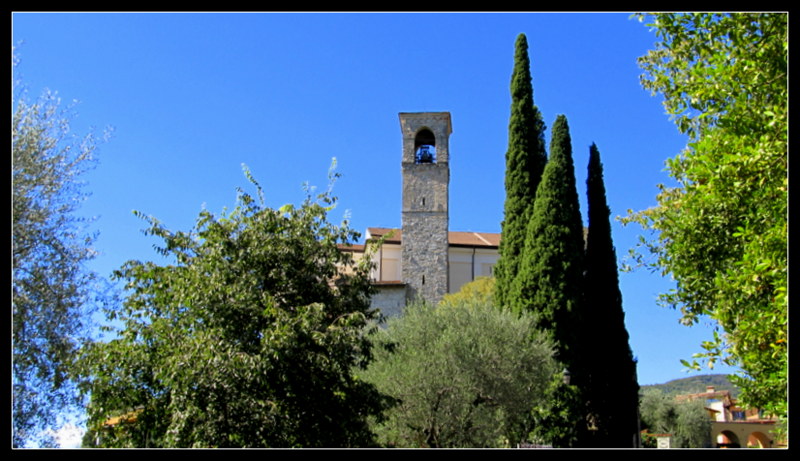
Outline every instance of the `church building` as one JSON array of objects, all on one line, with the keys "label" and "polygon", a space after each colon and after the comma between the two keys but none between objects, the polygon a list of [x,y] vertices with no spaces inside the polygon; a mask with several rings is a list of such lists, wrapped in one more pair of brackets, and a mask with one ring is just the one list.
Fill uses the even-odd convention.
[{"label": "church building", "polygon": [[[490,276],[499,256],[500,233],[453,232],[449,230],[449,161],[450,157],[449,138],[452,131],[450,114],[446,112],[399,113],[402,138],[402,216],[400,229],[368,228],[365,235],[367,242],[382,239],[383,243],[373,257],[374,268],[371,276],[378,292],[372,297],[372,306],[386,316],[399,315],[407,303],[419,298],[434,304],[439,302],[445,294],[458,292],[462,286],[480,276]],[[365,245],[354,245],[347,248],[357,259],[364,255]]]}]

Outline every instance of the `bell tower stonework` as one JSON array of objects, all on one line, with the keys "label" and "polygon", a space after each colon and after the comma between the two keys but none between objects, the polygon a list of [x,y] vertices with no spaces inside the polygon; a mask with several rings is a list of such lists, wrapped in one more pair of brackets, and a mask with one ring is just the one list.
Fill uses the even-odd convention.
[{"label": "bell tower stonework", "polygon": [[448,291],[448,246],[449,216],[448,212],[449,192],[449,137],[452,131],[450,112],[399,113],[403,141],[402,164],[402,278],[407,288],[406,294],[408,302],[420,298],[434,304],[439,302]]}]

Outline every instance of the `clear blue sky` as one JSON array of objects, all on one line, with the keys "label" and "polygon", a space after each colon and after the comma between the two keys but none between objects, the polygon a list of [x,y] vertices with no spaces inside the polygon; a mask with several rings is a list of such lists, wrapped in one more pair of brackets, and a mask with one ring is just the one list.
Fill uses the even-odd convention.
[{"label": "clear blue sky", "polygon": [[[401,139],[398,112],[448,111],[452,114],[450,218],[451,230],[499,232],[503,213],[505,156],[510,105],[509,88],[516,36],[527,34],[535,101],[549,127],[560,113],[569,121],[582,213],[586,216],[585,185],[589,146],[596,142],[604,164],[607,198],[614,217],[654,205],[658,183],[670,183],[663,162],[681,151],[687,142],[665,113],[660,99],[641,89],[636,59],[654,46],[656,36],[627,13],[154,13],[14,13],[12,27],[20,65],[16,70],[34,98],[46,87],[58,92],[64,101],[79,100],[73,125],[76,135],[113,126],[114,137],[98,149],[100,164],[85,178],[92,196],[81,209],[81,215],[97,217],[99,255],[91,267],[105,277],[128,259],[157,259],[154,239],[141,234],[147,224],[132,214],[133,209],[156,217],[172,229],[189,230],[203,206],[214,213],[235,205],[236,187],[249,187],[240,167],[246,163],[264,188],[271,207],[303,200],[303,182],[325,189],[330,161],[336,157],[341,178],[333,189],[341,203],[333,218],[338,221],[347,209],[353,228],[400,226]],[[670,288],[670,281],[644,271],[620,275],[631,348],[638,359],[639,384],[653,384],[701,373],[687,373],[678,360],[689,359],[712,334],[707,326],[679,326],[679,312],[657,306],[656,295]],[[613,223],[613,238],[621,260],[642,231]],[[709,372],[733,372],[727,368],[716,368]]]}]

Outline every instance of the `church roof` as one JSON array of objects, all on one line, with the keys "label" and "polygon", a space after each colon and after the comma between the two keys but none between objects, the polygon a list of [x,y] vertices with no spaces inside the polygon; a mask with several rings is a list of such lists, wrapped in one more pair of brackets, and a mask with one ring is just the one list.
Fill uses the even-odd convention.
[{"label": "church roof", "polygon": [[[452,246],[493,248],[498,248],[502,234],[496,233],[484,233],[464,231],[450,231],[448,234],[449,244]],[[401,244],[402,240],[402,229],[390,228],[371,227],[367,229],[367,239],[377,239],[386,236],[385,243]]]}]

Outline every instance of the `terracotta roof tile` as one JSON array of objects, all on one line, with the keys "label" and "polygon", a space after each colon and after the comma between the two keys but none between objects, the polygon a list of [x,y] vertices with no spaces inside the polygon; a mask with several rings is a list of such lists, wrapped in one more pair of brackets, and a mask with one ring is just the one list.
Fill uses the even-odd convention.
[{"label": "terracotta roof tile", "polygon": [[365,250],[365,245],[363,244],[337,244],[338,248],[343,251],[350,251],[358,253],[366,251]]},{"label": "terracotta roof tile", "polygon": [[376,238],[376,239],[391,234],[385,241],[391,243],[401,243],[402,230],[400,229],[387,228],[375,227],[371,227],[367,229],[367,239]]},{"label": "terracotta roof tile", "polygon": [[500,242],[500,234],[498,233],[458,232],[452,230],[449,234],[449,243],[452,245],[470,246],[481,247],[498,247]]},{"label": "terracotta roof tile", "polygon": [[[499,233],[484,233],[456,231],[450,231],[448,237],[450,245],[460,246],[481,247],[495,248],[499,247],[501,236]],[[367,238],[378,238],[391,234],[385,241],[388,243],[401,243],[402,239],[402,233],[401,229],[371,227],[367,229]]]}]

